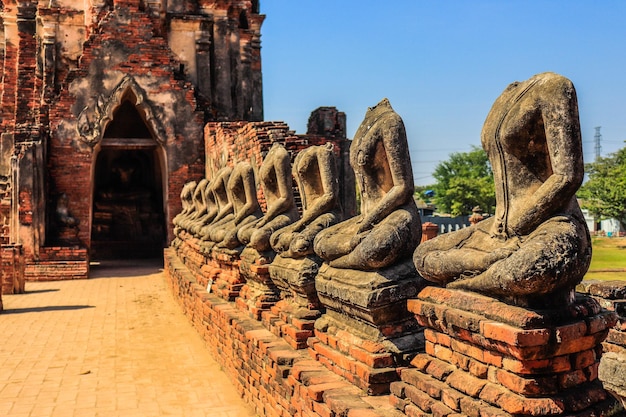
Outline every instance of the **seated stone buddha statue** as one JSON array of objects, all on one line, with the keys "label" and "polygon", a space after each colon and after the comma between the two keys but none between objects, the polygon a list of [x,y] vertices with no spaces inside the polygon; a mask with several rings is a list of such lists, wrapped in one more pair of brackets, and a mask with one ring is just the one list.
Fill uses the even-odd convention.
[{"label": "seated stone buddha statue", "polygon": [[293,195],[292,180],[290,166],[290,157],[285,147],[276,142],[265,157],[259,172],[259,178],[265,199],[267,208],[265,214],[259,219],[242,227],[238,233],[239,241],[261,252],[271,250],[270,237],[273,232],[295,221],[299,216]]},{"label": "seated stone buddha statue", "polygon": [[575,195],[582,181],[584,169],[576,92],[570,80],[553,73],[541,73],[523,82],[516,82],[509,85],[492,106],[484,124],[481,140],[493,169],[496,197],[495,215],[472,226],[455,232],[442,235],[421,244],[414,253],[414,261],[417,269],[424,278],[450,288],[469,290],[500,298],[519,305],[544,307],[553,302],[572,301],[574,286],[581,281],[590,263],[591,249],[589,233]]},{"label": "seated stone buddha statue", "polygon": [[263,215],[257,198],[254,175],[253,169],[249,162],[239,162],[234,167],[228,181],[227,188],[229,199],[233,206],[233,219],[216,228],[213,234],[217,246],[229,249],[233,249],[242,245],[236,236],[239,229],[249,223],[256,221]]},{"label": "seated stone buddha statue", "polygon": [[275,232],[271,237],[271,247],[284,257],[299,258],[313,253],[313,242],[316,235],[321,231],[338,222],[341,217],[341,210],[339,204],[339,190],[336,164],[332,142],[322,146],[312,146],[300,152],[296,157],[291,170],[300,191],[303,210],[302,217],[295,222]]},{"label": "seated stone buddha statue", "polygon": [[361,270],[374,270],[389,266],[404,258],[409,258],[421,239],[421,222],[417,208],[413,199],[413,177],[405,129],[402,119],[393,110],[388,100],[384,99],[373,108],[368,109],[365,118],[357,130],[350,148],[350,164],[354,170],[361,196],[361,214],[323,230],[316,236],[314,244],[315,252],[331,266],[337,268]]}]

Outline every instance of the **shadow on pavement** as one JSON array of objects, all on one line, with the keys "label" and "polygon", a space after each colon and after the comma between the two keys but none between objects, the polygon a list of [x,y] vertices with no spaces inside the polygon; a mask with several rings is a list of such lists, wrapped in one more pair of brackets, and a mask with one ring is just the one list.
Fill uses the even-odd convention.
[{"label": "shadow on pavement", "polygon": [[56,292],[61,290],[57,288],[53,288],[55,289],[45,289],[31,290],[27,290],[26,289],[25,294],[36,294],[41,293]]},{"label": "shadow on pavement", "polygon": [[62,311],[69,310],[77,310],[89,308],[94,308],[94,306],[86,305],[71,305],[69,306],[53,306],[37,307],[19,308],[13,309],[9,308],[2,311],[2,315],[27,313],[34,312]]},{"label": "shadow on pavement", "polygon": [[163,257],[156,259],[146,259],[124,260],[109,260],[91,261],[89,278],[134,277],[152,275],[163,271]]}]

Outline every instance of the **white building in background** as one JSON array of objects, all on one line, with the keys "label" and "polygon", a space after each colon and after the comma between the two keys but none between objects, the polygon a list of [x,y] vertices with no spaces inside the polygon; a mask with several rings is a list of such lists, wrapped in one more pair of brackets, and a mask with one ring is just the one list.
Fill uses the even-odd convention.
[{"label": "white building in background", "polygon": [[585,209],[581,209],[588,227],[592,235],[597,234],[609,236],[623,236],[626,231],[621,227],[620,223],[617,219],[611,218],[612,219],[598,220]]}]

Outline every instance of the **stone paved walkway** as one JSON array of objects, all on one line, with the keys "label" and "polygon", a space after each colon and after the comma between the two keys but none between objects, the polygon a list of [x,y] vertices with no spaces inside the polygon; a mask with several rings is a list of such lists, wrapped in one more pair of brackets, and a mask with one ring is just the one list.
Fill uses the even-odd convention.
[{"label": "stone paved walkway", "polygon": [[227,377],[206,350],[200,337],[187,321],[166,286],[159,266],[154,262],[118,264],[107,268],[103,265],[92,268],[92,279],[86,280],[26,284],[27,294],[2,296],[5,310],[0,316],[0,416],[22,417],[161,416],[201,416],[224,417],[254,416],[254,412],[239,396]]}]

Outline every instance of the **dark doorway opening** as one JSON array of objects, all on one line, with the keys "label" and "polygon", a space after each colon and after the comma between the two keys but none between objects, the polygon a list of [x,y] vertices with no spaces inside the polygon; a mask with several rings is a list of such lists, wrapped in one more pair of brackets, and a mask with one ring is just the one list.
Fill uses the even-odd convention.
[{"label": "dark doorway opening", "polygon": [[110,259],[150,258],[161,256],[166,237],[163,204],[163,175],[159,155],[159,147],[132,101],[128,100],[123,102],[114,114],[114,118],[106,129],[96,161],[94,185],[91,258],[97,260]]}]

